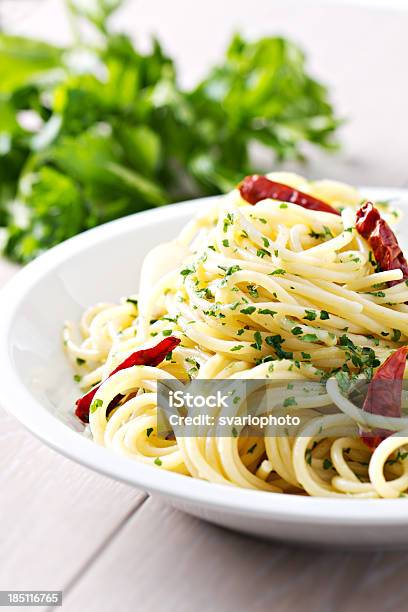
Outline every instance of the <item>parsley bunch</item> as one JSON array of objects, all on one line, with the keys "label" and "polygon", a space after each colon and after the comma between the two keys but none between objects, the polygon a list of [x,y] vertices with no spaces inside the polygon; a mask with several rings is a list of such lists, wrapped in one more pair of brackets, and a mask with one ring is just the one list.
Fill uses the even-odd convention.
[{"label": "parsley bunch", "polygon": [[[120,0],[100,0],[84,10],[72,0],[69,4],[76,41],[72,46],[62,48],[31,39],[0,34],[0,224],[4,229],[6,254],[15,260],[25,262],[70,236],[104,222],[148,208],[191,197],[218,193],[231,189],[243,175],[260,169],[252,166],[249,150],[254,141],[271,150],[271,161],[302,158],[305,142],[329,149],[333,147],[333,135],[338,125],[325,88],[307,74],[303,52],[290,41],[275,36],[248,43],[239,35],[234,36],[223,58],[195,88],[186,91],[180,87],[174,62],[154,39],[150,53],[142,54],[126,34],[112,32],[110,25],[111,14],[121,5]],[[91,43],[80,34],[84,29],[95,33]]]}]

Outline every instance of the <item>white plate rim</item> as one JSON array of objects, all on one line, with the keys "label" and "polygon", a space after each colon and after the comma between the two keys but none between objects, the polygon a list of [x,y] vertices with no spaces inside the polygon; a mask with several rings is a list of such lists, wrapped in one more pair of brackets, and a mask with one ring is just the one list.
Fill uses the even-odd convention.
[{"label": "white plate rim", "polygon": [[[158,469],[118,455],[96,444],[69,428],[42,406],[19,381],[8,345],[9,332],[17,306],[26,299],[31,289],[44,275],[49,273],[70,256],[99,242],[135,228],[139,229],[146,225],[163,223],[168,216],[183,218],[197,210],[200,204],[207,205],[212,198],[201,198],[171,206],[142,212],[105,224],[74,237],[55,247],[32,262],[14,276],[0,291],[0,360],[2,375],[0,405],[19,420],[25,427],[54,450],[79,463],[109,477],[145,490],[182,501],[187,504],[206,506],[231,513],[287,522],[302,522],[312,524],[382,525],[391,521],[395,524],[408,524],[407,501],[403,499],[364,499],[318,498],[256,491],[211,483]],[[394,197],[408,200],[408,190],[403,189],[366,187],[360,189],[370,197],[379,199]]]}]

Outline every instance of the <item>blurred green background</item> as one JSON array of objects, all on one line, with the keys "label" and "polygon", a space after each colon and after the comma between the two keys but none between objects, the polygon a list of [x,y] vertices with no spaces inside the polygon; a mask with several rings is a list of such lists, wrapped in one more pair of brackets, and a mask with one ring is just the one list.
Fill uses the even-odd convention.
[{"label": "blurred green background", "polygon": [[93,2],[72,0],[66,3],[66,16],[72,32],[73,43],[65,46],[52,45],[44,41],[1,33],[0,39],[0,219],[5,253],[15,261],[26,262],[57,243],[83,230],[127,214],[189,198],[219,193],[231,189],[247,173],[263,170],[250,153],[254,141],[270,151],[268,167],[281,160],[304,159],[304,143],[330,150],[335,148],[334,132],[339,124],[324,86],[310,75],[303,51],[288,39],[278,36],[247,40],[237,33],[233,34],[225,51],[203,77],[191,87],[181,87],[176,65],[157,38],[152,38],[149,52],[141,52],[127,34],[110,28],[112,17],[122,0],[100,0]]}]

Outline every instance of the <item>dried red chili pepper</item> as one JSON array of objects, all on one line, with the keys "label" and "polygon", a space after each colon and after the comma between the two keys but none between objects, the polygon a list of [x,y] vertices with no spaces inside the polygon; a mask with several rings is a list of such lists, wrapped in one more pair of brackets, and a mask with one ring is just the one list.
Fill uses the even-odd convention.
[{"label": "dried red chili pepper", "polygon": [[[108,378],[115,374],[119,371],[125,369],[138,365],[143,365],[155,367],[159,365],[171,351],[179,345],[180,339],[170,336],[161,341],[154,347],[139,350],[133,353],[120,364],[109,374]],[[101,383],[75,402],[76,406],[75,414],[83,423],[89,423],[89,411],[93,398],[100,387]],[[110,403],[108,407],[107,412],[112,410],[120,400],[122,396],[118,394]]]},{"label": "dried red chili pepper", "polygon": [[[408,346],[402,346],[389,356],[385,362],[377,369],[369,385],[366,397],[363,406],[364,411],[373,414],[390,417],[401,417],[401,413],[403,377],[405,370],[408,351]],[[377,429],[370,433],[360,431],[360,436],[364,443],[371,448],[376,448],[378,444],[392,433],[383,429]]]},{"label": "dried red chili pepper", "polygon": [[[385,220],[381,216],[379,212],[371,202],[365,202],[357,212],[356,229],[368,242],[373,252],[376,261],[382,271],[386,271],[396,269],[401,269],[403,273],[403,279],[408,279],[408,264],[399,245],[395,235]],[[392,286],[402,281],[390,281],[387,285]]]},{"label": "dried red chili pepper", "polygon": [[271,180],[264,176],[256,175],[252,175],[245,178],[238,186],[241,196],[244,200],[251,204],[255,204],[264,199],[269,198],[280,201],[293,203],[307,209],[340,215],[340,212],[328,204],[310,195],[286,185]]}]

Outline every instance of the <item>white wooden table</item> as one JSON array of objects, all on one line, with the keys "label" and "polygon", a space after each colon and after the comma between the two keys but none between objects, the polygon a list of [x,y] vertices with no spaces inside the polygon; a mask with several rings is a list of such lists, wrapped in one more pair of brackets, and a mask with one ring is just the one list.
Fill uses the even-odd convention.
[{"label": "white wooden table", "polygon": [[[52,589],[65,591],[63,610],[77,612],[139,611],[143,612],[217,610],[222,612],[249,611],[309,611],[405,610],[408,593],[408,552],[345,552],[303,548],[277,543],[264,542],[229,532],[181,514],[144,493],[97,475],[67,460],[42,445],[5,413],[0,411],[0,589]],[[408,185],[408,122],[407,118],[408,76],[406,68],[408,15],[348,8],[322,8],[312,3],[300,8],[289,1],[286,6],[265,0],[255,3],[209,0],[205,3],[146,1],[130,2],[117,22],[128,25],[144,42],[147,32],[155,30],[180,61],[185,81],[190,82],[219,51],[231,29],[239,27],[254,35],[279,31],[298,39],[308,49],[314,71],[333,85],[334,97],[341,112],[353,118],[343,132],[345,150],[337,159],[316,155],[307,172],[316,176],[330,175],[357,183],[400,186]],[[44,0],[33,7],[33,0],[0,0],[0,17],[13,31],[63,39],[66,34],[59,0]],[[0,264],[0,284],[4,284],[16,268],[3,260]]]}]

